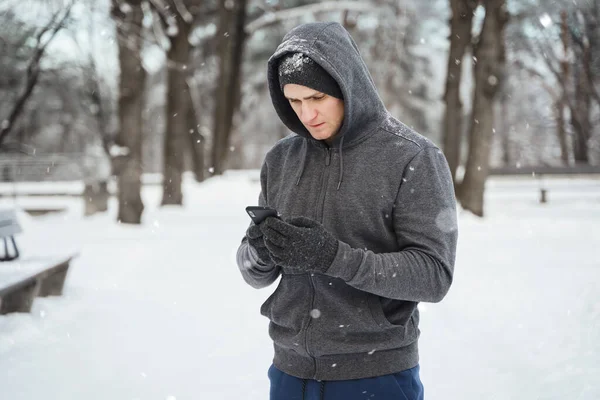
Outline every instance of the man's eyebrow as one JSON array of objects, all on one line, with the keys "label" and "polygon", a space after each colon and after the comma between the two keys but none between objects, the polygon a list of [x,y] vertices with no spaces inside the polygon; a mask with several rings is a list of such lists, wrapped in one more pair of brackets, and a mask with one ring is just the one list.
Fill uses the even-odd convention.
[{"label": "man's eyebrow", "polygon": [[[303,98],[303,100],[306,100],[317,96],[324,95],[323,93],[319,92],[315,92],[315,93],[309,96]],[[287,100],[297,100],[297,99],[285,96]]]}]

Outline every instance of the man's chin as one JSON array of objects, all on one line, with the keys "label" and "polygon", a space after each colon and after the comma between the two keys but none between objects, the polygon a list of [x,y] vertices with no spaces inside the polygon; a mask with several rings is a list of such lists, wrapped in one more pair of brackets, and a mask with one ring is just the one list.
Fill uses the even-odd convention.
[{"label": "man's chin", "polygon": [[309,131],[312,137],[317,140],[325,140],[332,136],[331,135],[331,134],[323,132],[313,132]]}]

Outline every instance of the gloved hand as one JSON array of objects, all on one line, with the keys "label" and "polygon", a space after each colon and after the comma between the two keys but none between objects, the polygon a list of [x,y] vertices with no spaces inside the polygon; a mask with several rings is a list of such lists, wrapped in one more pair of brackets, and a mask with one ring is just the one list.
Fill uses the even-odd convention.
[{"label": "gloved hand", "polygon": [[265,244],[274,262],[281,266],[303,271],[324,273],[330,266],[335,258],[339,244],[338,240],[319,223],[306,217],[297,217],[284,221],[277,218],[270,217],[260,224],[260,228],[264,235]]},{"label": "gloved hand", "polygon": [[267,266],[274,266],[274,263],[265,244],[263,234],[259,226],[253,223],[248,229],[246,235],[249,245],[255,249],[259,259],[261,263]]}]

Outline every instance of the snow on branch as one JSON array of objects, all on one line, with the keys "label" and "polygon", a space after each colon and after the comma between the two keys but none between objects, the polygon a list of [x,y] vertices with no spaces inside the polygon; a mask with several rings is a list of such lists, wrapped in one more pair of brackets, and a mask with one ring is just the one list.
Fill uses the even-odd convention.
[{"label": "snow on branch", "polygon": [[184,3],[180,0],[173,0],[174,3],[177,11],[180,15],[181,17],[186,23],[191,24],[193,21],[193,17],[191,13],[189,12]]},{"label": "snow on branch", "polygon": [[286,20],[300,17],[308,13],[318,13],[336,11],[371,11],[375,9],[374,5],[369,2],[347,1],[326,1],[326,2],[311,4],[273,12],[268,12],[255,20],[247,24],[245,28],[247,34],[251,35],[258,30],[267,26]]}]

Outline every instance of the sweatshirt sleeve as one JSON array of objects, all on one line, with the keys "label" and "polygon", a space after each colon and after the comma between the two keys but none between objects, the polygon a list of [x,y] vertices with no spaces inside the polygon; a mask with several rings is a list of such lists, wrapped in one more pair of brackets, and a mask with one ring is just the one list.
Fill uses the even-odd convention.
[{"label": "sweatshirt sleeve", "polygon": [[452,282],[458,235],[455,194],[449,168],[443,153],[435,147],[421,149],[406,166],[394,206],[393,220],[395,233],[400,251],[396,252],[377,254],[368,250],[351,248],[348,244],[340,242],[335,260],[325,274],[340,278],[353,287],[387,298],[419,302],[439,302],[445,297]]},{"label": "sweatshirt sleeve", "polygon": [[[237,251],[236,261],[244,280],[251,286],[258,289],[269,286],[277,279],[282,269],[278,266],[271,267],[264,264],[259,258],[254,248],[248,244],[245,235]],[[266,191],[267,177],[268,170],[266,160],[262,166],[260,175],[261,189],[258,202],[261,207],[267,204],[265,195]]]}]

